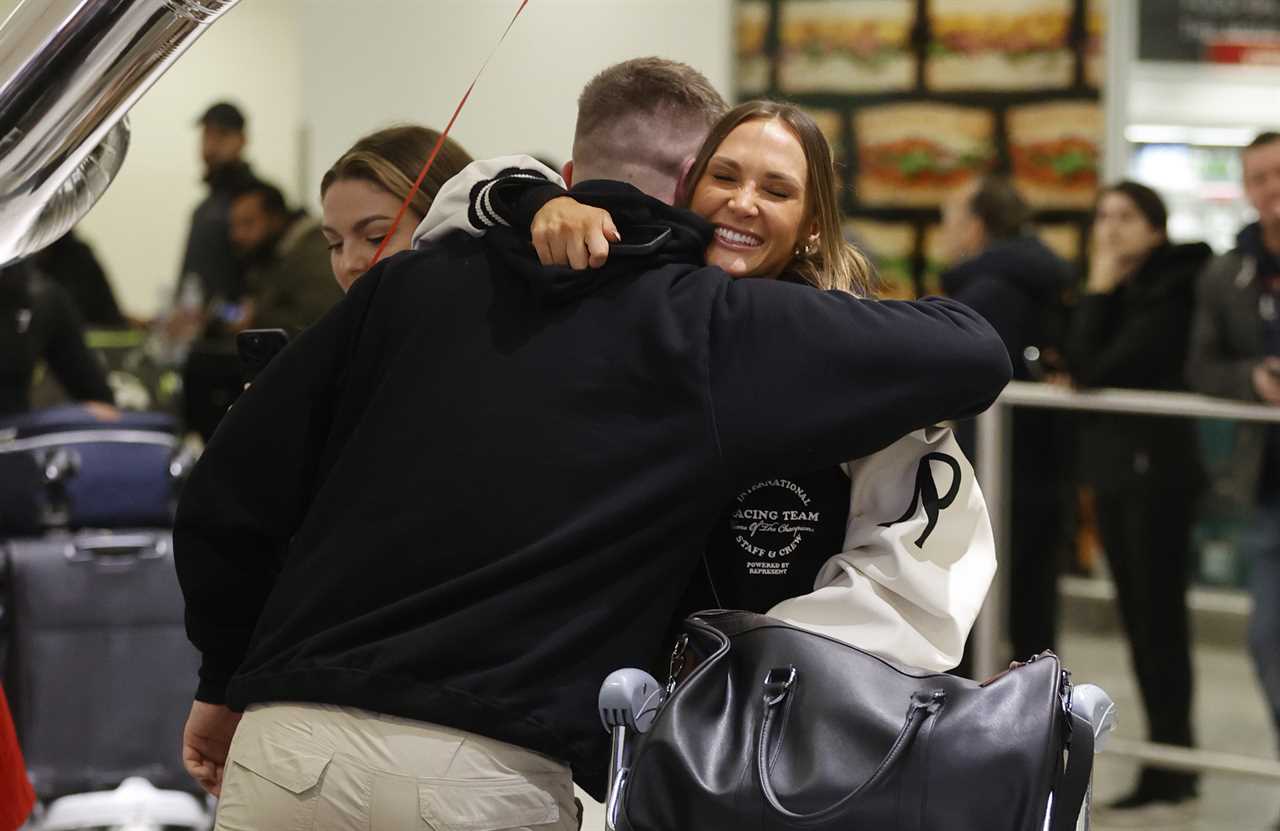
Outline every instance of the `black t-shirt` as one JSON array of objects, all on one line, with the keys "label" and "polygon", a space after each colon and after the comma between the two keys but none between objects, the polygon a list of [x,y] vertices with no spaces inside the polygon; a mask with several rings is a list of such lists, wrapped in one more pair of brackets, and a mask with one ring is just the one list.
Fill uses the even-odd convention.
[{"label": "black t-shirt", "polygon": [[815,576],[825,562],[841,550],[848,522],[851,481],[840,465],[805,475],[764,480],[740,492],[708,540],[703,584],[689,594],[687,613],[710,607],[745,609],[762,613],[783,600],[813,592]]}]

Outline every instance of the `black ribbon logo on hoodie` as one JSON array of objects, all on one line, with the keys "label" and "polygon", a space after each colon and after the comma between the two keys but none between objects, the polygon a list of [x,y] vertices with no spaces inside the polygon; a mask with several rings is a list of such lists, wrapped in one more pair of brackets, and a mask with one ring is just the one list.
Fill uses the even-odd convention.
[{"label": "black ribbon logo on hoodie", "polygon": [[[901,517],[891,522],[881,523],[878,527],[886,527],[906,521],[914,517],[921,506],[925,510],[927,521],[926,527],[914,544],[921,549],[936,527],[939,514],[954,502],[959,493],[961,477],[960,467],[956,459],[945,453],[929,453],[922,458],[918,467],[913,495],[909,507]],[[930,465],[933,461],[942,462],[950,468],[953,475],[950,487],[944,496],[939,497]]]}]

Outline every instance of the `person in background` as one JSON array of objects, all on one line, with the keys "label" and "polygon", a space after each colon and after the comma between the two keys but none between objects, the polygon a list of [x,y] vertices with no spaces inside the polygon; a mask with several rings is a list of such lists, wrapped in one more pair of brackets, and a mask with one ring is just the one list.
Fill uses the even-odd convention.
[{"label": "person in background", "polygon": [[[944,294],[978,311],[999,332],[1008,352],[1015,380],[1033,380],[1039,372],[1039,358],[1052,344],[1062,309],[1061,296],[1070,283],[1069,266],[1030,232],[1031,209],[1006,177],[991,175],[972,182],[951,195],[944,204],[942,230],[945,253],[951,267],[941,275]],[[1057,552],[1064,534],[1063,497],[1059,472],[1065,464],[1058,456],[1060,421],[1055,414],[1022,408],[1013,413],[1010,564],[1009,627],[1014,659],[1021,660],[1055,646],[1058,614],[1057,587]],[[966,453],[973,459],[974,445],[971,423],[957,425],[957,436]]]},{"label": "person in background", "polygon": [[[1260,133],[1241,154],[1245,195],[1260,218],[1240,231],[1235,248],[1211,261],[1199,278],[1187,369],[1188,379],[1196,392],[1280,406],[1280,131]],[[1232,487],[1241,503],[1255,506],[1253,519],[1241,542],[1246,559],[1251,559],[1250,578],[1253,608],[1249,626],[1249,647],[1279,736],[1280,732],[1280,426],[1238,423],[1236,441],[1231,468],[1236,474]]]},{"label": "person in background", "polygon": [[[1149,741],[1191,747],[1193,678],[1186,594],[1191,566],[1191,530],[1195,504],[1202,482],[1194,423],[1189,419],[1093,414],[1079,421],[1078,439],[1081,481],[1095,490],[1098,527],[1112,577],[1147,720]],[[1166,236],[1167,209],[1157,193],[1141,184],[1124,181],[1102,189],[1095,205],[1087,281],[1072,320],[1064,351],[1070,376],[1080,387],[1118,387],[1173,390],[1186,389],[1184,373],[1194,301],[1195,279],[1213,253],[1205,243],[1172,245]],[[1196,775],[1144,767],[1133,791],[1110,806],[1113,811],[1134,811],[1166,814],[1196,797]]]},{"label": "person in background", "polygon": [[248,328],[281,328],[293,337],[320,318],[343,295],[330,277],[329,245],[318,220],[299,210],[290,210],[281,191],[273,185],[259,181],[245,186],[233,196],[230,206],[230,238],[237,255],[246,268],[245,295],[237,318],[227,323],[232,332]]},{"label": "person in background", "polygon": [[210,190],[193,212],[176,291],[181,306],[202,309],[211,304],[237,301],[243,290],[244,265],[232,248],[229,231],[229,214],[232,195],[256,178],[242,157],[247,142],[245,117],[235,105],[220,101],[208,108],[197,122],[201,127],[201,157],[205,168],[204,179]]},{"label": "person in background", "polygon": [[[434,129],[412,125],[399,125],[377,131],[362,138],[340,156],[322,178],[320,192],[323,214],[322,232],[329,249],[328,255],[333,274],[344,293],[372,265],[373,257],[384,240],[402,204],[412,189],[422,166],[441,137]],[[427,213],[440,187],[473,160],[453,138],[446,138],[427,175],[415,193],[394,235],[386,244],[383,257],[409,249],[412,234]]]},{"label": "person in background", "polygon": [[63,290],[35,271],[27,260],[0,269],[0,416],[24,412],[31,408],[31,386],[37,364],[44,361],[73,401],[94,402],[97,414],[108,418],[112,412],[113,394],[100,363],[85,345],[81,318]]},{"label": "person in background", "polygon": [[107,276],[92,249],[72,230],[33,256],[32,263],[46,277],[63,288],[77,309],[86,325],[93,328],[118,328],[126,326],[128,322],[120,309]]}]

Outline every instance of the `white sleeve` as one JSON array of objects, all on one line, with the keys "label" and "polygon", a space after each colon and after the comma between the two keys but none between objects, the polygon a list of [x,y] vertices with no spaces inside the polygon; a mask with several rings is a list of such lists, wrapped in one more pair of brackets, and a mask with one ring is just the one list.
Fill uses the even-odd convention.
[{"label": "white sleeve", "polygon": [[556,172],[530,156],[514,155],[472,162],[444,184],[434,198],[426,216],[413,232],[412,241],[413,248],[423,248],[456,231],[464,231],[472,236],[482,236],[490,228],[507,224],[489,205],[489,194],[497,180],[507,177],[516,177],[545,180],[563,186],[565,182]]},{"label": "white sleeve", "polygon": [[985,598],[997,566],[990,519],[970,462],[959,448],[950,429],[934,427],[913,432],[883,450],[848,464],[851,478],[851,508],[843,550],[825,563],[815,579],[815,592],[778,603],[768,614],[797,626],[826,634],[901,664],[937,671],[948,670],[959,664],[966,639]]}]

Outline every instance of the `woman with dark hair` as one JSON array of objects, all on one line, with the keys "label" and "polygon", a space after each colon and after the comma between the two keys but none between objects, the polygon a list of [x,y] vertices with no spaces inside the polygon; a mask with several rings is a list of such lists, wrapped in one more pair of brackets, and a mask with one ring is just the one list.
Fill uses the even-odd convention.
[{"label": "woman with dark hair", "polygon": [[[1190,565],[1190,537],[1194,503],[1202,483],[1193,422],[1183,418],[1095,414],[1082,421],[1079,436],[1082,480],[1095,490],[1099,531],[1115,586],[1152,742],[1191,746],[1192,677],[1186,596]],[[1103,189],[1095,205],[1088,276],[1065,346],[1070,375],[1079,386],[1184,390],[1183,371],[1187,358],[1196,277],[1213,252],[1203,243],[1172,245],[1166,237],[1167,208],[1153,189],[1127,180]],[[1111,807],[1121,809],[1184,803],[1195,796],[1198,781],[1193,774],[1144,768],[1134,791]]]}]

